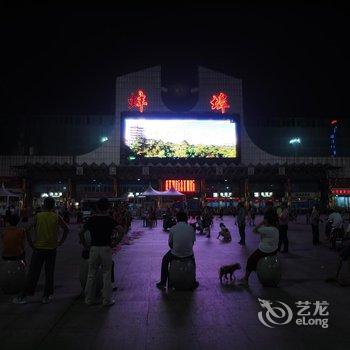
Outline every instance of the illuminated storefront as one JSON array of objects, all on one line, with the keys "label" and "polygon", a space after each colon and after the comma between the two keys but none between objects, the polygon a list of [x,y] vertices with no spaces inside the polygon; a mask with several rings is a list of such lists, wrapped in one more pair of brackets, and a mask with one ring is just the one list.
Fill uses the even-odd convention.
[{"label": "illuminated storefront", "polygon": [[196,187],[196,181],[194,180],[190,180],[184,179],[186,180],[165,180],[163,183],[163,188],[165,191],[171,189],[169,188],[173,188],[180,192],[185,193],[194,193],[199,191],[198,184]]},{"label": "illuminated storefront", "polygon": [[338,207],[344,208],[348,210],[350,210],[350,188],[332,188],[331,191],[332,196],[331,200],[332,204]]}]

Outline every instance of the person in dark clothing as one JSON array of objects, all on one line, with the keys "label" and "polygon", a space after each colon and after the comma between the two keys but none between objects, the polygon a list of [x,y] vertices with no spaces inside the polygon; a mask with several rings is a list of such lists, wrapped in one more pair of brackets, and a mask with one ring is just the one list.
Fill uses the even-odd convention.
[{"label": "person in dark clothing", "polygon": [[238,205],[237,210],[237,218],[236,218],[239,231],[240,239],[240,240],[238,243],[242,245],[245,245],[245,235],[246,217],[246,210],[243,203],[241,201]]},{"label": "person in dark clothing", "polygon": [[[286,204],[283,204],[281,214],[280,212],[279,219],[279,236],[278,251],[280,251],[284,253],[288,253],[289,244],[288,235],[288,230],[289,212],[287,207]],[[281,250],[282,244],[283,246],[283,250],[281,251]]]},{"label": "person in dark clothing", "polygon": [[220,220],[223,220],[224,210],[223,208],[220,208],[219,212],[219,216]]},{"label": "person in dark clothing", "polygon": [[9,223],[8,222],[12,214],[11,212],[11,208],[9,206],[6,210],[5,214],[5,218],[4,219],[5,223]]},{"label": "person in dark clothing", "polygon": [[83,223],[83,213],[81,209],[79,208],[77,212],[77,223],[79,224]]},{"label": "person in dark clothing", "polygon": [[67,208],[64,210],[64,211],[62,216],[64,221],[69,224],[70,222],[70,214]]},{"label": "person in dark clothing", "polygon": [[103,280],[103,287],[102,291],[103,303],[104,306],[109,306],[113,305],[115,301],[112,298],[111,270],[112,266],[112,235],[118,223],[108,214],[109,204],[107,198],[101,198],[97,204],[98,214],[91,217],[80,233],[80,240],[84,247],[88,250],[89,246],[85,239],[84,233],[88,230],[91,236],[91,245],[89,255],[89,268],[87,281],[85,289],[85,302],[87,305],[91,305],[95,303],[95,291],[97,271],[100,265],[102,266]]},{"label": "person in dark clothing", "polygon": [[176,224],[176,223],[172,215],[170,208],[167,208],[167,209],[164,215],[163,222],[163,230],[166,231],[170,228]]},{"label": "person in dark clothing", "polygon": [[317,207],[315,205],[311,213],[310,220],[312,229],[313,241],[313,245],[317,245],[320,243],[319,238],[319,229],[320,215]]},{"label": "person in dark clothing", "polygon": [[202,222],[203,232],[206,232],[206,237],[209,238],[211,237],[211,231],[212,217],[211,213],[208,208],[205,208],[203,212],[202,218]]}]

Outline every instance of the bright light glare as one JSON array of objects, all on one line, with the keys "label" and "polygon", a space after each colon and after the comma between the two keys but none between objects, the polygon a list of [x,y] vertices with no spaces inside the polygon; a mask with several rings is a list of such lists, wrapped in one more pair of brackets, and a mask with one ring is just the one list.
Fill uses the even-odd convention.
[{"label": "bright light glare", "polygon": [[289,144],[300,144],[301,143],[301,139],[299,138],[293,138],[289,140]]}]

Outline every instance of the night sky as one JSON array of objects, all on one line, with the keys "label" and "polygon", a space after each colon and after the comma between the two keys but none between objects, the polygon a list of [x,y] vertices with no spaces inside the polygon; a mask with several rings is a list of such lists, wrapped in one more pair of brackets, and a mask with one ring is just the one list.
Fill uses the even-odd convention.
[{"label": "night sky", "polygon": [[163,10],[153,8],[101,11],[49,8],[8,8],[3,10],[0,16],[1,36],[1,114],[114,114],[115,77],[136,70],[159,64],[178,64],[180,69],[185,64],[200,64],[243,79],[244,109],[249,117],[274,116],[350,116],[348,93],[348,83],[350,79],[349,42],[349,12],[344,8],[328,6],[310,7],[271,7],[181,8],[174,7]]}]

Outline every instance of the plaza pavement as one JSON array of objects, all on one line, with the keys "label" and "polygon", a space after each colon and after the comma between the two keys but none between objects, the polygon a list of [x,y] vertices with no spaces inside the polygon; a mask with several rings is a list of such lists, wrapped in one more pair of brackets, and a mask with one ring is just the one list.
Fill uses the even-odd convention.
[{"label": "plaza pavement", "polygon": [[[299,218],[300,223],[291,223],[289,232],[290,242],[290,254],[280,254],[283,266],[283,278],[278,288],[263,288],[254,273],[248,289],[234,285],[220,285],[218,275],[220,265],[239,262],[244,266],[247,256],[257,247],[258,237],[247,227],[247,247],[237,245],[238,233],[232,217],[224,217],[224,222],[230,229],[233,235],[233,241],[227,245],[215,239],[220,220],[215,219],[212,237],[197,236],[195,251],[199,288],[193,292],[161,292],[154,285],[159,280],[161,257],[167,250],[167,233],[162,231],[161,222],[152,230],[143,228],[140,221],[133,221],[132,231],[143,231],[141,238],[133,240],[131,245],[124,245],[115,258],[118,290],[115,294],[116,304],[108,309],[100,305],[87,307],[79,297],[80,291],[78,272],[81,248],[78,243],[78,226],[73,224],[67,242],[59,249],[56,267],[56,282],[55,302],[45,305],[39,303],[43,284],[41,279],[35,296],[25,305],[11,305],[10,297],[0,293],[0,349],[58,349],[62,350],[77,349],[152,349],[163,350],[172,349],[207,350],[224,349],[236,350],[243,349],[350,349],[350,296],[350,288],[325,283],[324,279],[335,272],[335,253],[325,245],[312,247],[311,228],[303,222],[304,218]],[[329,328],[324,329],[319,326],[296,326],[295,321],[296,301],[329,301]],[[293,309],[294,317],[290,323],[269,328],[260,323],[257,315],[262,309],[257,298],[282,301]]]}]

